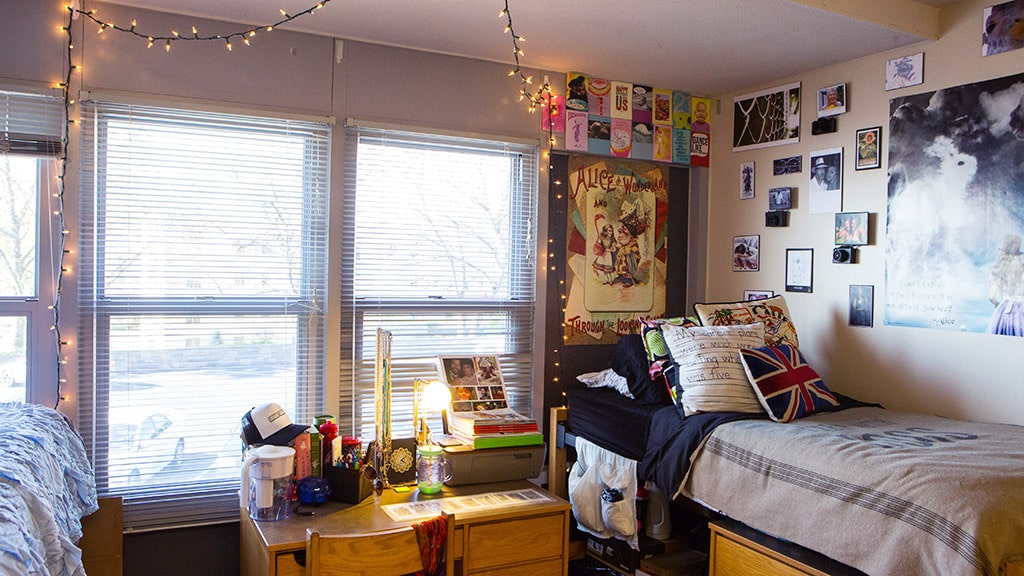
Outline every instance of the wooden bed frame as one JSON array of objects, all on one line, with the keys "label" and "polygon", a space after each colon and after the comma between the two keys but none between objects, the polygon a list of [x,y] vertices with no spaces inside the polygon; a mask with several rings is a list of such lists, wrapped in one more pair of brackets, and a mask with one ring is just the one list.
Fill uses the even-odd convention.
[{"label": "wooden bed frame", "polygon": [[[712,536],[709,545],[709,576],[846,576],[862,573],[815,552],[799,546],[773,538],[737,522],[727,519],[708,523]],[[569,408],[563,406],[550,408],[549,430],[548,491],[568,500],[567,469],[567,446],[574,444],[565,427]],[[1024,559],[1007,563],[1004,576],[1024,576]]]},{"label": "wooden bed frame", "polygon": [[82,518],[83,535],[78,544],[82,551],[82,560],[88,576],[123,576],[123,514],[122,499],[118,497],[98,498],[99,510]]}]

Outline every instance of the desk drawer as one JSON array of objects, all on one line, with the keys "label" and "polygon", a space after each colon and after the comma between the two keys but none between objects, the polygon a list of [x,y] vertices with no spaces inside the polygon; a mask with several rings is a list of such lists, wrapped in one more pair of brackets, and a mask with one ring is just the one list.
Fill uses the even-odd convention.
[{"label": "desk drawer", "polygon": [[[467,526],[467,537],[465,541],[464,561],[467,571],[475,572],[482,568],[493,567],[507,567],[528,563],[535,560],[558,559],[560,573],[566,536],[564,532],[564,517],[562,513],[557,514],[523,519]],[[506,574],[517,574],[520,572],[507,572],[503,570],[495,573]]]},{"label": "desk drawer", "polygon": [[495,568],[474,572],[474,576],[561,576],[563,573],[563,561],[559,559],[548,560],[508,567]]},{"label": "desk drawer", "polygon": [[299,564],[296,558],[296,552],[282,552],[277,554],[275,558],[276,576],[305,576],[305,567]]},{"label": "desk drawer", "polygon": [[807,573],[745,546],[740,543],[719,534],[714,534],[714,569],[713,576],[806,576]]}]

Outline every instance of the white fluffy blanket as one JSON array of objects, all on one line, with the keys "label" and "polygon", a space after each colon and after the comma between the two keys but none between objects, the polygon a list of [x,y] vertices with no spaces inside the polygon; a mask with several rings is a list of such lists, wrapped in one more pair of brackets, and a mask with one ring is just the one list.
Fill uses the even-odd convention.
[{"label": "white fluffy blanket", "polygon": [[82,534],[80,518],[98,509],[94,475],[81,440],[59,412],[38,405],[15,403],[0,403],[0,573],[15,576],[72,576],[83,575],[80,550],[76,545]]}]

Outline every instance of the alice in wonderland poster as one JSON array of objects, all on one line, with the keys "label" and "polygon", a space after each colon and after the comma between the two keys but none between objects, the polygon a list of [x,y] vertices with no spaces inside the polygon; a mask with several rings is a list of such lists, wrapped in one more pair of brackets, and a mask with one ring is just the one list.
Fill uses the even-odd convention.
[{"label": "alice in wonderland poster", "polygon": [[639,332],[639,320],[661,317],[665,309],[665,274],[668,168],[656,164],[594,157],[572,156],[569,160],[569,200],[567,214],[567,257],[565,323],[565,344],[607,344],[616,342],[620,335]]}]

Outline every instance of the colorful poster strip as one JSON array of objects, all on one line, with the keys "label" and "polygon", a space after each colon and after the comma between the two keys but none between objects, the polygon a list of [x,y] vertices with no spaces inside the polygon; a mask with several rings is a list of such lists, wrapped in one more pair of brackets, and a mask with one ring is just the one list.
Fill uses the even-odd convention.
[{"label": "colorful poster strip", "polygon": [[638,160],[648,160],[704,167],[708,166],[711,128],[711,101],[707,98],[695,97],[685,92],[593,77],[576,72],[566,74],[566,95],[563,100],[555,99],[542,120],[542,126],[558,132],[565,131],[564,146],[566,150]]}]

